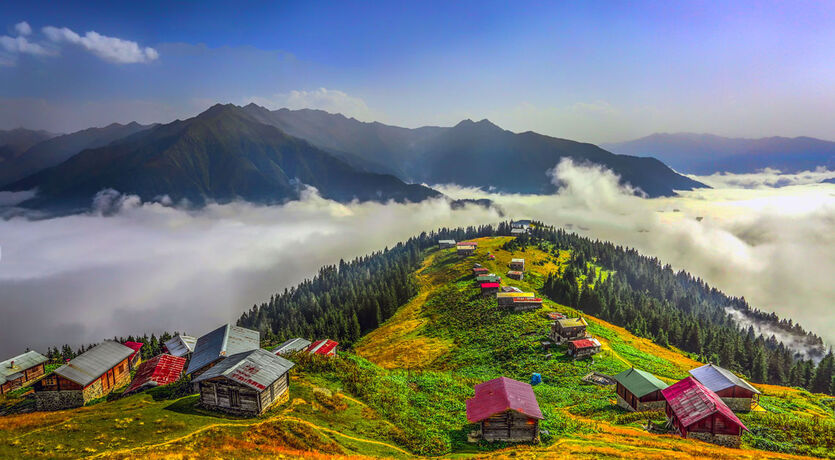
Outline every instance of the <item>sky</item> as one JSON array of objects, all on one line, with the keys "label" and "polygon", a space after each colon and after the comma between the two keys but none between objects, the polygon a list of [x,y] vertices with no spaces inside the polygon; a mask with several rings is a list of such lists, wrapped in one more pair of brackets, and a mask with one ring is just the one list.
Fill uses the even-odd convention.
[{"label": "sky", "polygon": [[658,132],[708,132],[721,135],[748,137],[807,135],[835,141],[831,121],[835,106],[835,5],[829,2],[411,2],[28,2],[0,2],[0,130],[21,126],[63,133],[116,122],[166,122],[195,115],[216,102],[257,103],[272,108],[319,108],[370,121],[407,126],[452,125],[464,118],[487,119],[516,132],[531,130],[559,137],[599,143],[627,140]]}]

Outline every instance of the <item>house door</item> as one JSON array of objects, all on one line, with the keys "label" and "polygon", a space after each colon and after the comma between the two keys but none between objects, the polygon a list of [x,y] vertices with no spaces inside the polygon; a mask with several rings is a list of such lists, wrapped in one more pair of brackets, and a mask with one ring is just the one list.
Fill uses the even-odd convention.
[{"label": "house door", "polygon": [[234,389],[230,390],[230,407],[231,407],[235,408],[240,407],[240,394],[238,390]]}]

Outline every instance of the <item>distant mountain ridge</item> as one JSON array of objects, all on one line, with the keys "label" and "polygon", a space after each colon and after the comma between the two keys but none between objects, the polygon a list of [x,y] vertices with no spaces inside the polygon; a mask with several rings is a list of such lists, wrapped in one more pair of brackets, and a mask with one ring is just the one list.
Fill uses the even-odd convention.
[{"label": "distant mountain ridge", "polygon": [[749,173],[766,168],[778,169],[784,172],[791,173],[807,170],[813,170],[820,166],[835,170],[835,142],[807,137],[771,137],[755,139],[721,137],[710,134],[680,133],[657,133],[639,139],[618,143],[600,144],[605,148],[614,152],[624,154],[656,157],[680,172],[696,174],[711,174],[716,172]]},{"label": "distant mountain ridge", "polygon": [[688,190],[706,185],[675,173],[658,160],[613,154],[594,145],[542,135],[531,131],[517,134],[503,129],[487,120],[475,121],[465,120],[453,127],[425,127],[410,129],[375,122],[368,123],[318,110],[295,110],[281,109],[273,111],[250,103],[243,108],[256,118],[332,152],[358,167],[392,173],[409,181],[440,184],[449,183],[515,193],[550,193],[557,189],[545,172],[557,165],[562,158],[570,157],[579,162],[591,162],[607,167],[622,177],[623,182],[639,188],[651,196],[672,196],[675,190]]},{"label": "distant mountain ridge", "polygon": [[238,199],[269,204],[299,198],[303,183],[316,187],[322,196],[339,201],[362,200],[388,201],[418,201],[441,194],[424,186],[406,184],[394,176],[364,172],[301,139],[290,136],[273,126],[260,123],[239,107],[218,104],[195,117],[158,126],[135,133],[103,147],[84,150],[58,166],[46,169],[8,186],[7,190],[16,191],[38,189],[38,195],[20,206],[66,212],[88,208],[94,195],[101,190],[112,188],[122,193],[137,195],[144,200],[154,200],[166,195],[175,201],[185,199],[199,205],[211,200],[222,202]]},{"label": "distant mountain ridge", "polygon": [[17,128],[10,130],[0,130],[0,164],[6,161],[9,161],[18,155],[31,147],[56,135],[42,130],[31,130],[23,128]]},{"label": "distant mountain ridge", "polygon": [[149,128],[154,125],[142,125],[135,122],[127,124],[114,123],[105,127],[97,128],[90,128],[69,134],[47,137],[42,141],[34,144],[5,162],[0,170],[0,186],[12,183],[44,169],[60,164],[84,149],[101,147],[117,140]]}]

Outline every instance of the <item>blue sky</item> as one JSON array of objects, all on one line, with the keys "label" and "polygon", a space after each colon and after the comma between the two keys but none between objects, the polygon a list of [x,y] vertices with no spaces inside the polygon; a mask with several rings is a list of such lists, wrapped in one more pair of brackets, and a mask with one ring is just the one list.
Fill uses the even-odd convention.
[{"label": "blue sky", "polygon": [[658,132],[695,131],[734,136],[805,135],[833,139],[831,120],[835,111],[835,10],[833,3],[701,2],[406,2],[191,2],[139,3],[95,2],[73,3],[6,2],[0,6],[0,129],[22,126],[64,132],[114,121],[163,122],[194,115],[215,102],[258,103],[271,107],[317,107],[363,119],[409,126],[453,124],[464,118],[487,118],[513,131],[533,130],[547,134],[592,142],[617,141]]}]

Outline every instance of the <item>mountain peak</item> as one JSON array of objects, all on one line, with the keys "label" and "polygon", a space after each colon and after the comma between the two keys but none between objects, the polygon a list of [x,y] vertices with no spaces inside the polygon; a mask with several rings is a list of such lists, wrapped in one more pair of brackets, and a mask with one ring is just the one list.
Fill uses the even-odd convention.
[{"label": "mountain peak", "polygon": [[487,128],[491,129],[504,130],[485,118],[476,122],[471,119],[467,119],[463,120],[456,125],[455,124],[455,128],[476,128],[485,129]]}]

